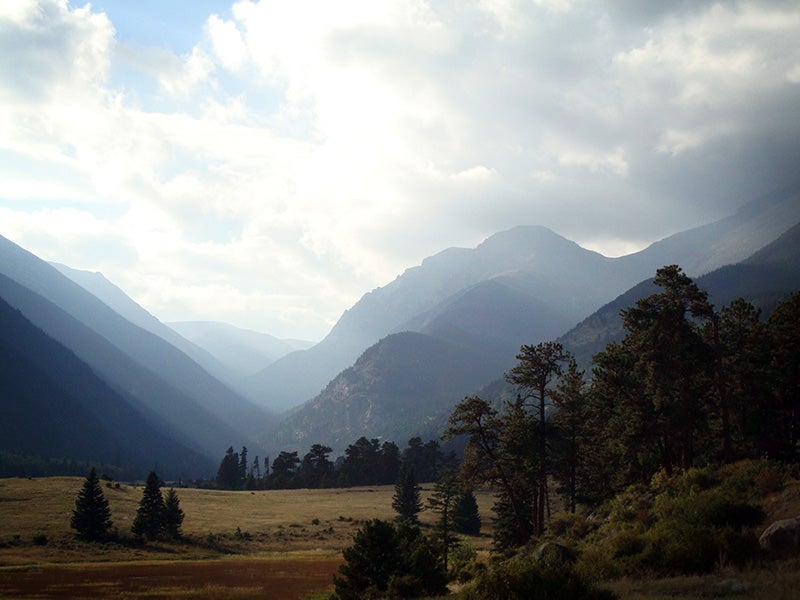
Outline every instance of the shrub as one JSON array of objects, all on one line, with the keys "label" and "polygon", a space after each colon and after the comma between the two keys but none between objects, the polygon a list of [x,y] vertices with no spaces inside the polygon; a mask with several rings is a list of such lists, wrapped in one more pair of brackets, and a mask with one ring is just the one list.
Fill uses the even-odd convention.
[{"label": "shrub", "polygon": [[436,553],[417,527],[402,523],[394,524],[376,519],[367,522],[355,535],[353,545],[342,552],[345,562],[338,570],[343,577],[335,576],[334,580],[337,597],[343,600],[378,597],[406,598],[442,594],[446,591],[446,576]]},{"label": "shrub", "polygon": [[612,592],[595,588],[585,579],[570,569],[547,567],[539,564],[528,558],[523,559],[514,559],[498,564],[478,575],[473,585],[462,592],[460,598],[464,600],[609,600],[617,597]]},{"label": "shrub", "polygon": [[41,546],[47,545],[48,539],[46,535],[42,533],[38,533],[33,536],[32,540],[34,545]]}]

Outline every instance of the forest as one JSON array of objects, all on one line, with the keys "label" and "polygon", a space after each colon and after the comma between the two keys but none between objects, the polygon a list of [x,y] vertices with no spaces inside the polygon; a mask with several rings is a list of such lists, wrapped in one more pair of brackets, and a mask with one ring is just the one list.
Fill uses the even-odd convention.
[{"label": "forest", "polygon": [[[427,538],[400,512],[397,523],[369,522],[359,533],[345,555],[334,598],[403,597],[441,593],[447,576],[476,580],[461,593],[464,598],[530,598],[533,590],[541,590],[544,598],[614,597],[589,582],[613,575],[705,573],[725,563],[741,567],[762,557],[755,529],[765,518],[758,495],[778,489],[797,463],[800,387],[800,292],[785,298],[765,321],[759,309],[740,298],[717,310],[707,296],[677,265],[659,268],[654,281],[660,290],[622,311],[625,336],[594,356],[589,377],[563,345],[553,342],[521,346],[516,365],[504,376],[516,391],[513,397],[490,401],[476,396],[464,398],[454,409],[442,439],[467,441],[462,460],[443,456],[437,442],[412,439],[402,454],[394,443],[361,438],[335,463],[327,459],[330,448],[315,445],[301,460],[296,453],[280,453],[268,473],[258,474],[258,461],[246,472],[246,460],[230,448],[220,467],[217,484],[224,485],[226,460],[237,485],[294,486],[356,485],[396,481],[401,495],[401,465],[416,471],[418,481],[437,476],[436,499],[429,508],[439,513],[436,530]],[[457,496],[483,486],[495,490],[493,560],[455,573],[446,556],[459,544],[448,512]],[[532,560],[533,550],[543,542],[548,555]],[[438,557],[439,570],[431,573],[429,557]]]}]

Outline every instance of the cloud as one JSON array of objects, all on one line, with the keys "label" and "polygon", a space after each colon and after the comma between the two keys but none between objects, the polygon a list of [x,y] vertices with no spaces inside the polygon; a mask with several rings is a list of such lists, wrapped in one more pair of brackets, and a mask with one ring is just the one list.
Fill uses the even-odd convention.
[{"label": "cloud", "polygon": [[476,2],[244,1],[214,7],[193,34],[181,27],[181,43],[154,45],[133,38],[117,39],[113,14],[56,0],[6,3],[0,9],[0,203],[3,233],[32,249],[77,267],[100,269],[157,314],[169,318],[219,318],[286,336],[318,338],[359,296],[448,245],[474,245],[492,233],[520,224],[542,224],[602,252],[617,254],[694,225],[730,214],[737,205],[794,178],[800,153],[800,109],[796,101],[800,79],[800,10],[794,2],[614,2],[486,0]]}]

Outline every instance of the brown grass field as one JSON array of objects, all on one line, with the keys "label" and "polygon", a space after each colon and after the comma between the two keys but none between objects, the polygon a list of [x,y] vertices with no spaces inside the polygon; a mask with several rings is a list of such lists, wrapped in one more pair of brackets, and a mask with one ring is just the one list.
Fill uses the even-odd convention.
[{"label": "brown grass field", "polygon": [[[137,544],[128,533],[142,495],[142,488],[123,484],[103,488],[120,541],[100,544],[77,542],[70,527],[70,516],[84,479],[75,477],[27,478],[0,479],[0,598],[133,598],[298,599],[331,587],[332,577],[341,562],[341,550],[352,543],[352,537],[364,521],[373,518],[391,519],[396,515],[390,505],[394,486],[365,487],[344,489],[232,492],[186,488],[177,490],[186,517],[183,525],[184,541]],[[491,494],[481,493],[478,498],[485,523],[490,523]],[[490,533],[469,540],[478,550],[490,546]],[[429,524],[434,516],[425,510],[421,515],[422,525]],[[432,486],[422,486],[424,499]]]},{"label": "brown grass field", "polygon": [[[290,600],[314,598],[332,587],[332,577],[341,562],[341,552],[364,521],[373,518],[393,519],[392,486],[321,490],[230,492],[186,488],[177,490],[185,514],[183,542],[136,543],[128,534],[143,488],[126,485],[103,487],[120,541],[98,544],[78,542],[69,526],[71,511],[84,479],[70,477],[0,479],[0,598],[116,598],[244,600]],[[725,571],[702,577],[626,579],[603,583],[623,600],[726,598],[750,598],[761,600],[800,598],[800,558],[743,572]],[[794,485],[770,499],[765,507],[772,520],[800,515],[800,485]],[[490,525],[492,497],[487,491],[477,494],[483,522]],[[491,548],[491,529],[485,526],[482,536],[466,540],[481,552]],[[429,525],[435,516],[425,510],[421,515],[423,526]],[[423,498],[430,494],[431,485],[424,485]]]}]

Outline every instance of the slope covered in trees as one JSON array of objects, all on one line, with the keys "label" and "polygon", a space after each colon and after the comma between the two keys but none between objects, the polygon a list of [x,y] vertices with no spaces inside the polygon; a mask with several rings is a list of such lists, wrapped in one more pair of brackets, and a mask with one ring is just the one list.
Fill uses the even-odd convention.
[{"label": "slope covered in trees", "polygon": [[0,382],[0,449],[11,452],[0,459],[0,475],[34,475],[43,474],[15,453],[63,462],[104,464],[116,469],[119,476],[141,477],[156,461],[172,475],[188,477],[200,475],[209,468],[209,461],[201,453],[176,440],[174,432],[136,410],[128,400],[95,375],[92,369],[67,349],[35,327],[18,311],[0,299]]}]

